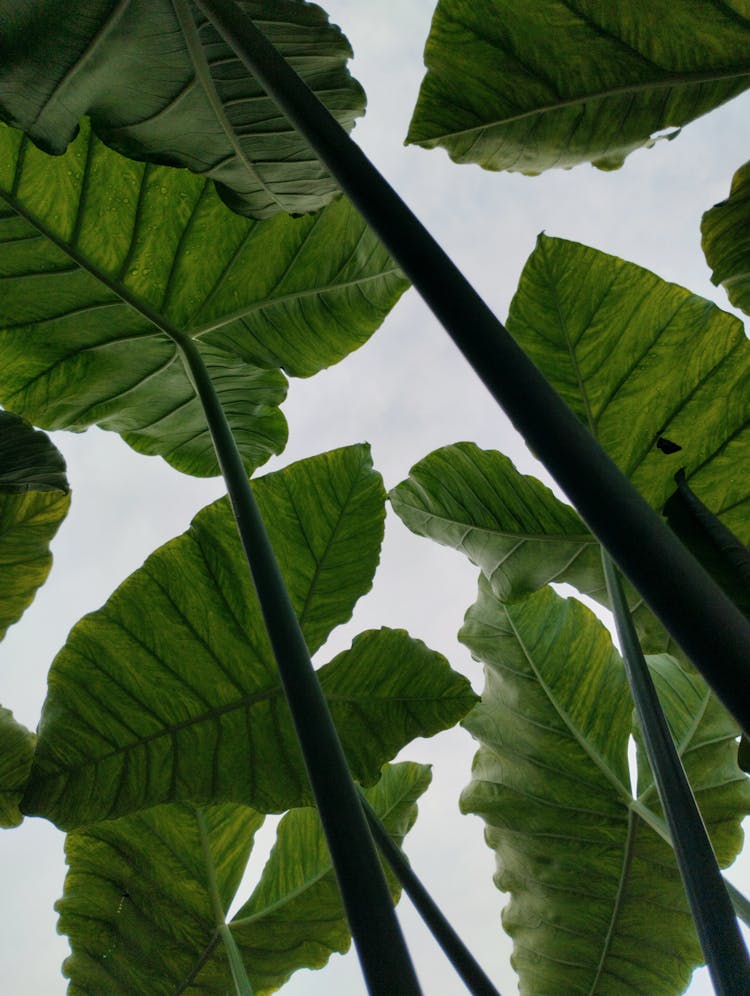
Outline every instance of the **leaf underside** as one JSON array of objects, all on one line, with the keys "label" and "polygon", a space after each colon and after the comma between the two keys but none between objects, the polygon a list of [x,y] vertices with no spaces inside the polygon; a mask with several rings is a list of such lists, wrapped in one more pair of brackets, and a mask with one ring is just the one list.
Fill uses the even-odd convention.
[{"label": "leaf underside", "polygon": [[0,410],[0,640],[4,637],[8,627],[20,618],[49,574],[52,562],[49,546],[69,508],[70,498],[63,457],[45,434],[35,429],[16,414]]},{"label": "leaf underside", "polygon": [[[513,961],[524,993],[680,993],[702,956],[671,847],[631,809],[627,754],[632,711],[621,662],[603,625],[578,601],[561,599],[548,588],[513,603],[501,603],[482,578],[478,602],[469,610],[460,638],[485,665],[486,684],[481,703],[464,723],[480,744],[470,784],[461,797],[462,811],[480,814],[487,824],[486,841],[497,853],[497,887],[512,894],[502,922],[514,941]],[[742,846],[741,819],[750,807],[750,786],[736,765],[736,728],[699,678],[687,675],[672,657],[650,657],[663,705],[722,866],[730,862]],[[639,802],[660,813],[652,780],[639,742]]]},{"label": "leaf underside", "polygon": [[0,707],[0,827],[7,828],[18,826],[24,819],[19,807],[31,767],[35,741],[34,735],[15,720],[9,710]]},{"label": "leaf underside", "polygon": [[750,313],[750,239],[748,235],[748,220],[750,216],[750,163],[746,163],[736,171],[733,178],[729,197],[704,213],[701,223],[702,244],[707,263],[712,271],[712,283],[723,286],[732,304],[746,313]]},{"label": "leaf underside", "polygon": [[[188,532],[162,547],[115,592],[103,608],[79,622],[51,668],[34,769],[23,809],[48,818],[66,829],[170,801],[242,802],[269,813],[310,802],[304,767],[229,505],[225,498],[198,513]],[[254,482],[255,493],[310,651],[315,652],[333,628],[349,618],[356,601],[371,585],[383,534],[384,498],[380,477],[372,469],[367,446],[355,446],[306,460]],[[382,765],[415,736],[429,736],[457,722],[476,701],[467,680],[451,671],[444,659],[402,631],[384,629],[358,635],[351,648],[320,669],[319,676],[355,778],[364,784],[375,781]]]},{"label": "leaf underside", "polygon": [[201,408],[176,346],[182,335],[193,337],[206,362],[249,473],[283,448],[288,432],[279,407],[287,391],[281,367],[294,376],[309,376],[341,359],[369,339],[407,285],[390,257],[346,200],[339,200],[315,216],[252,221],[227,211],[208,182],[185,171],[132,162],[105,147],[85,125],[67,152],[58,158],[47,157],[17,131],[0,127],[0,283],[2,287],[0,402],[44,428],[80,430],[94,424],[118,432],[139,452],[161,455],[180,471],[203,476],[220,472]]},{"label": "leaf underside", "polygon": [[[63,898],[57,904],[60,931],[70,936],[72,953],[62,968],[71,981],[70,995],[88,993],[223,993],[233,989],[226,955],[216,936],[217,906],[224,917],[236,892],[264,816],[244,806],[226,805],[203,808],[172,804],[106,823],[67,836],[66,851],[69,867]],[[255,993],[272,993],[298,968],[321,968],[333,952],[344,952],[351,943],[329,856],[318,817],[313,809],[293,809],[279,823],[275,846],[253,894],[229,922]],[[430,783],[428,767],[404,763],[386,767],[378,784],[365,793],[394,840],[399,844],[416,819],[416,801]],[[394,901],[400,890],[391,882]]]},{"label": "leaf underside", "polygon": [[673,138],[680,128],[750,87],[750,18],[739,6],[701,0],[689,3],[591,0],[537,0],[531,5],[508,0],[439,0],[425,51],[426,72],[406,141],[428,148],[443,146],[457,163],[478,163],[488,169],[534,173],[589,161],[603,169],[617,169],[632,150],[653,145],[658,132]]},{"label": "leaf underside", "polygon": [[[339,190],[336,183],[306,143],[190,0],[131,0],[115,4],[108,0],[46,0],[18,6],[17,0],[0,0],[0,21],[5,27],[0,45],[0,119],[27,132],[40,147],[57,155],[65,151],[85,115],[91,117],[95,131],[108,146],[131,158],[172,166],[183,166],[216,183],[221,197],[233,210],[260,219],[276,214],[313,212],[326,205]],[[348,42],[319,6],[294,0],[238,0],[240,4],[347,131],[364,111],[364,92],[345,67],[351,52]]]}]

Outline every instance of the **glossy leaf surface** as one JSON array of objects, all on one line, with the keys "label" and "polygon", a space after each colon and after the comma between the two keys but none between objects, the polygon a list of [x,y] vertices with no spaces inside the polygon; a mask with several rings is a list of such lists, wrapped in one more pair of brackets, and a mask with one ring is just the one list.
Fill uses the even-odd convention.
[{"label": "glossy leaf surface", "polygon": [[430,148],[442,145],[455,161],[477,163],[488,169],[538,173],[553,167],[569,167],[587,160],[604,169],[617,169],[632,150],[653,144],[653,136],[664,131],[672,138],[681,127],[750,87],[750,20],[746,6],[705,0],[677,3],[665,0],[644,4],[639,0],[538,0],[524,5],[508,0],[439,0],[425,51],[426,72],[406,141]]},{"label": "glossy leaf surface", "polygon": [[[68,835],[66,850],[69,867],[64,896],[58,903],[60,930],[69,935],[73,952],[63,967],[71,981],[70,992],[151,993],[157,994],[226,992],[232,989],[226,954],[216,935],[217,922],[224,922],[264,816],[244,806],[228,805],[200,808],[174,803]],[[334,951],[345,951],[351,943],[328,852],[317,815],[313,809],[293,809],[281,819],[274,848],[253,894],[229,922],[255,993],[272,993],[299,967],[320,968]],[[405,763],[386,767],[378,784],[365,793],[395,841],[399,844],[416,819],[416,801],[429,785],[429,768]]]},{"label": "glossy leaf surface", "polygon": [[[132,158],[187,168],[218,183],[221,195],[233,209],[260,219],[281,212],[301,213],[319,209],[335,195],[338,185],[191,0],[43,0],[19,5],[15,0],[0,0],[0,21],[5,27],[0,45],[0,118],[27,132],[42,149],[59,154],[65,150],[82,118],[90,116],[97,134],[111,147]],[[318,5],[293,0],[239,0],[247,12],[348,131],[364,109],[364,93],[345,68],[352,49]]]},{"label": "glossy leaf surface", "polygon": [[[43,814],[66,829],[169,801],[237,801],[271,813],[309,802],[309,787],[273,658],[227,502],[222,499],[198,514],[188,532],[160,549],[118,589],[103,608],[79,622],[52,667],[35,766],[24,806],[28,811]],[[311,653],[322,644],[331,629],[349,618],[356,600],[370,587],[382,538],[384,499],[380,477],[372,471],[367,447],[356,446],[300,462],[255,483],[257,498]],[[376,779],[381,766],[415,736],[429,736],[457,722],[476,701],[467,681],[450,670],[446,661],[401,630],[378,630],[359,635],[351,648],[320,669],[319,675],[355,777],[365,785]]]},{"label": "glossy leaf surface", "polygon": [[139,452],[161,455],[181,471],[203,476],[219,473],[204,417],[174,341],[184,334],[195,338],[209,368],[249,472],[285,446],[287,429],[278,407],[287,389],[280,367],[295,376],[308,376],[334,363],[362,344],[381,323],[407,284],[385,251],[348,203],[341,199],[314,217],[251,221],[228,212],[209,183],[186,172],[132,162],[107,149],[86,127],[65,155],[56,159],[39,152],[20,133],[0,128],[0,273],[4,305],[0,325],[0,402],[45,428],[82,429],[94,424],[119,432]]},{"label": "glossy leaf surface", "polygon": [[[632,711],[622,665],[603,625],[578,601],[560,599],[549,588],[513,603],[500,603],[482,578],[478,602],[470,609],[460,638],[485,665],[486,684],[481,703],[464,723],[481,745],[473,766],[472,782],[462,795],[462,810],[481,815],[487,824],[486,839],[497,855],[496,884],[512,894],[502,922],[514,941],[514,966],[519,973],[522,992],[617,992],[680,993],[702,957],[671,848],[639,813],[639,807],[658,807],[642,755],[638,804],[631,797],[627,759]],[[736,766],[736,728],[710,696],[699,678],[686,675],[675,661],[665,655],[653,661],[666,713],[693,782],[700,807],[722,864],[730,862],[742,844],[740,821],[750,807],[750,785]]]},{"label": "glossy leaf surface", "polygon": [[6,411],[0,411],[0,640],[9,626],[20,618],[49,574],[52,562],[49,546],[69,508],[70,498],[63,457],[47,436],[34,428],[18,416]]},{"label": "glossy leaf surface", "polygon": [[33,734],[16,721],[9,710],[0,707],[0,827],[8,828],[16,826],[24,820],[19,806],[31,768],[35,739]]}]

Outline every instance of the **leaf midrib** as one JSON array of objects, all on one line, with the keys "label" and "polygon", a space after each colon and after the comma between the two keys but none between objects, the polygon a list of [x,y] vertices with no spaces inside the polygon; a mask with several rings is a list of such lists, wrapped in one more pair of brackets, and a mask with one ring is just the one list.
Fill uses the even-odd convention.
[{"label": "leaf midrib", "polygon": [[498,528],[476,526],[453,518],[428,511],[399,497],[398,502],[407,508],[420,515],[425,515],[431,519],[451,525],[466,527],[473,532],[510,539],[518,539],[530,542],[548,542],[552,543],[567,542],[576,542],[582,545],[594,545],[598,543],[591,534],[552,534],[548,533],[540,534],[518,531],[508,531]]},{"label": "leaf midrib", "polygon": [[[153,324],[157,330],[165,334],[178,345],[186,337],[198,339],[266,308],[338,291],[343,291],[401,274],[399,267],[394,265],[389,269],[343,281],[326,284],[320,287],[308,288],[271,298],[262,298],[208,323],[190,329],[182,330],[168,320],[162,313],[129,290],[120,280],[113,278],[56,233],[14,195],[4,190],[0,190],[0,196],[16,214],[22,217],[77,265],[105,287],[136,312]],[[107,341],[107,345],[119,342],[118,338]],[[150,337],[145,334],[137,337],[143,339]],[[39,276],[47,276],[46,271]]]},{"label": "leaf midrib", "polygon": [[562,708],[552,690],[539,671],[532,656],[528,650],[521,635],[505,605],[503,605],[504,614],[512,631],[513,635],[527,662],[536,680],[553,708],[573,738],[582,750],[602,773],[616,791],[618,796],[625,804],[629,810],[632,799],[631,793],[615,774],[605,759],[580,732],[572,720],[567,711]]},{"label": "leaf midrib", "polygon": [[220,126],[236,157],[279,210],[285,210],[279,199],[262,178],[255,164],[250,161],[230,125],[218,94],[212,80],[210,69],[198,33],[198,29],[189,11],[185,9],[185,0],[171,0],[190,59],[198,81],[214,114],[215,118]]},{"label": "leaf midrib", "polygon": [[609,98],[647,92],[657,89],[667,89],[677,85],[688,86],[750,76],[750,66],[736,66],[720,71],[706,71],[702,73],[674,73],[661,80],[613,87],[549,103],[503,118],[499,118],[466,128],[416,140],[414,144],[442,143],[464,136],[479,135],[489,129],[503,127],[528,118],[549,114],[567,107],[571,107]]},{"label": "leaf midrib", "polygon": [[[276,901],[241,919],[234,919],[229,923],[230,928],[247,926],[271,914],[297,898],[333,871],[333,865],[329,862],[324,868],[299,886],[282,896]],[[403,795],[396,800],[386,810],[378,814],[380,820],[383,825],[396,806],[402,804],[407,795]],[[247,903],[252,901],[252,894]],[[394,835],[389,832],[390,837]]]}]

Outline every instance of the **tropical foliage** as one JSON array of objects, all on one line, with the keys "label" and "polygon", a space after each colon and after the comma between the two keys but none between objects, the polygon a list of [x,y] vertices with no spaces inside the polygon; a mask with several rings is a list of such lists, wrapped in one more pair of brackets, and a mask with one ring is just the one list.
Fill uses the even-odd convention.
[{"label": "tropical foliage", "polygon": [[[41,429],[105,428],[187,475],[216,476],[221,463],[184,349],[193,346],[215,389],[248,475],[286,446],[286,377],[308,377],[345,358],[375,332],[408,285],[399,268],[196,2],[0,1],[0,282],[0,562],[0,636],[20,618],[50,569],[49,545],[70,503],[63,460]],[[33,735],[0,708],[0,826],[14,827],[28,814],[42,816],[67,832],[68,873],[58,911],[73,952],[63,967],[72,992],[274,992],[300,967],[320,967],[351,938],[257,595],[238,539],[232,502],[225,497],[200,511],[186,532],[158,549],[94,612],[78,622],[52,664],[40,729]],[[512,896],[503,914],[523,992],[680,992],[703,960],[617,651],[604,625],[578,598],[563,598],[550,586],[563,583],[607,607],[601,547],[575,510],[501,454],[464,441],[431,452],[390,495],[391,506],[411,531],[463,552],[480,570],[479,593],[459,636],[486,671],[481,701],[441,655],[400,629],[369,629],[316,671],[354,777],[397,845],[410,830],[431,775],[425,766],[391,762],[411,741],[463,723],[480,746],[460,808],[481,816],[497,860],[496,885]],[[586,161],[607,169],[748,88],[750,22],[741,4],[481,0],[439,0],[425,52],[427,70],[407,140],[489,169],[533,173]],[[709,302],[635,265],[576,243],[541,235],[524,271],[507,320],[511,334],[651,505],[669,515],[682,484],[740,547],[750,539],[750,439],[750,355],[741,322]],[[310,457],[253,481],[253,489],[309,652],[315,654],[371,588],[383,540],[386,494],[365,443]],[[750,788],[737,763],[738,728],[634,589],[628,601],[665,713],[723,868],[739,853]],[[298,0],[238,0],[347,131],[364,109],[364,93],[346,68],[350,44],[318,6]],[[739,169],[728,199],[703,217],[704,249],[715,279],[748,314],[748,169]],[[235,901],[259,828],[270,813],[283,814],[270,858],[245,904]],[[631,787],[627,745],[636,742],[638,782]],[[743,591],[726,587],[747,612]]]}]

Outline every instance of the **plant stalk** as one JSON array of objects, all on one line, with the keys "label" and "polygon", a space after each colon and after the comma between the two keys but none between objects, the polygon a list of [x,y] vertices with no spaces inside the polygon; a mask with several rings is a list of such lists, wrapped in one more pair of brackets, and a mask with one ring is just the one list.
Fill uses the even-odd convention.
[{"label": "plant stalk", "polygon": [[513,424],[567,494],[592,531],[695,665],[746,733],[750,733],[750,661],[750,624],[689,554],[557,394],[424,227],[253,22],[232,0],[195,0],[197,4],[324,163],[388,249]]},{"label": "plant stalk", "polygon": [[369,992],[378,996],[418,996],[420,989],[396,916],[384,874],[336,731],[250,485],[249,480],[219,400],[197,345],[187,336],[176,339],[188,373],[201,400],[273,650],[330,851],[344,906]]},{"label": "plant stalk", "polygon": [[363,795],[361,802],[373,836],[383,856],[387,861],[418,912],[469,991],[474,996],[499,996],[498,991],[484,972],[418,878],[402,851],[393,841],[377,815]]},{"label": "plant stalk", "polygon": [[228,923],[224,922],[219,926],[218,930],[225,947],[236,992],[236,996],[254,996],[253,990],[247,975],[242,957]]},{"label": "plant stalk", "polygon": [[678,865],[708,969],[715,989],[719,996],[736,996],[740,993],[750,993],[750,963],[733,908],[700,813],[675,746],[635,631],[619,576],[610,558],[603,552],[603,567],[627,673],[645,746],[662,806],[667,820]]}]

